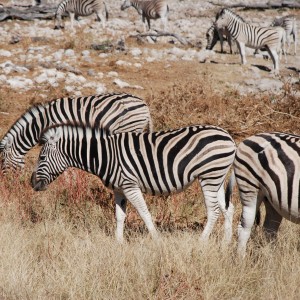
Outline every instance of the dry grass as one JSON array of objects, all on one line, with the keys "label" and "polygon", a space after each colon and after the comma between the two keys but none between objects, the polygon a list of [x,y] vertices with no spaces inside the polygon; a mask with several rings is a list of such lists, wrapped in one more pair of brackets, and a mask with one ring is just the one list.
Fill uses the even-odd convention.
[{"label": "dry grass", "polygon": [[[96,178],[85,173],[71,170],[59,177],[46,192],[35,193],[30,186],[29,179],[39,148],[28,153],[25,170],[19,174],[0,175],[0,299],[7,299],[299,299],[300,289],[299,226],[284,221],[280,229],[278,242],[268,245],[262,236],[260,228],[255,229],[248,248],[248,256],[241,262],[236,256],[236,228],[241,209],[236,193],[233,200],[236,207],[234,221],[234,242],[227,248],[222,245],[223,227],[221,217],[208,244],[201,244],[198,239],[207,218],[200,189],[196,183],[182,193],[163,198],[146,196],[149,208],[161,234],[161,240],[157,243],[150,240],[143,223],[133,208],[129,205],[125,229],[126,243],[122,246],[117,244],[114,238],[115,222],[113,196]],[[156,129],[160,130],[195,124],[209,124],[218,125],[228,130],[238,143],[244,138],[261,131],[283,131],[300,134],[300,103],[295,94],[300,84],[292,84],[286,79],[284,83],[284,95],[278,96],[271,94],[242,96],[234,89],[226,87],[227,65],[202,64],[186,61],[156,62],[146,65],[139,71],[126,69],[115,64],[118,59],[130,60],[126,54],[120,53],[109,58],[107,63],[102,63],[96,53],[92,53],[95,63],[80,62],[78,67],[84,72],[91,67],[105,72],[115,70],[120,74],[120,78],[147,87],[145,90],[125,90],[145,99],[150,107]],[[66,95],[63,86],[53,88],[42,86],[22,94],[6,88],[0,90],[0,123],[0,137],[4,134],[19,115],[32,104],[41,101],[39,94],[47,89],[48,100]],[[83,33],[78,32],[80,44],[66,34],[65,45],[57,45],[53,40],[47,41],[54,49],[72,48],[78,51],[88,49],[92,41],[90,36],[83,38]],[[25,38],[17,46],[26,50],[32,42]],[[111,91],[116,91],[116,87],[110,82],[105,82]],[[141,47],[135,41],[127,40],[128,45]],[[239,65],[231,65],[230,70],[241,70]],[[1,45],[3,49],[10,49],[11,45]],[[167,46],[158,44],[150,47],[157,48]],[[90,90],[83,90],[86,95]]]}]

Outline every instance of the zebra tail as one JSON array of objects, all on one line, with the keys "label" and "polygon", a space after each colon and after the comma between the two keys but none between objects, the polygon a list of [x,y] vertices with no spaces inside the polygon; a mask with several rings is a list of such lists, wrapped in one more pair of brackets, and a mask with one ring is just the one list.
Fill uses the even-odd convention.
[{"label": "zebra tail", "polygon": [[225,208],[228,209],[230,201],[231,196],[233,189],[234,186],[236,181],[235,179],[235,175],[233,170],[232,173],[231,173],[229,181],[226,188],[225,199],[225,204],[226,204]]}]

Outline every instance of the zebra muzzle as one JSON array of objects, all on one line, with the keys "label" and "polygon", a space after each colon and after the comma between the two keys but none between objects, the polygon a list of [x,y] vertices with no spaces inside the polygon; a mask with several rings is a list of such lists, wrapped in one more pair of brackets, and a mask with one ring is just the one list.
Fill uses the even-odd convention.
[{"label": "zebra muzzle", "polygon": [[33,172],[31,178],[31,184],[34,190],[37,191],[42,191],[46,190],[47,186],[44,180],[37,180],[36,177],[36,172]]}]

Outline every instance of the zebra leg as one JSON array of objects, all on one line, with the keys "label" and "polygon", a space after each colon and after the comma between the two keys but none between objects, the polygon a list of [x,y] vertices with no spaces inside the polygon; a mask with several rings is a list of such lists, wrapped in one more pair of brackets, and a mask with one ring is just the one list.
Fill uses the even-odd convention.
[{"label": "zebra leg", "polygon": [[273,69],[274,75],[279,75],[279,68],[278,55],[276,49],[271,49],[268,47],[267,46],[268,53],[270,54],[274,67],[274,71]]},{"label": "zebra leg", "polygon": [[228,243],[231,241],[232,235],[232,224],[234,211],[234,207],[232,203],[230,201],[228,209],[226,209],[225,197],[224,184],[225,183],[223,183],[218,192],[218,203],[224,217],[224,240],[227,244]]},{"label": "zebra leg", "polygon": [[266,238],[270,241],[275,239],[277,235],[278,230],[282,220],[282,216],[277,212],[269,202],[268,200],[264,201],[264,202],[266,210],[266,215],[263,227],[265,234]]},{"label": "zebra leg", "polygon": [[240,191],[240,197],[242,205],[242,213],[240,221],[238,227],[238,254],[242,257],[244,257],[246,253],[246,245],[250,236],[252,227],[254,224],[256,215],[257,207],[257,202],[258,190],[248,190],[244,193]]},{"label": "zebra leg", "polygon": [[168,18],[166,17],[161,17],[162,27],[163,27],[163,31],[166,32],[168,25]]},{"label": "zebra leg", "polygon": [[146,226],[149,231],[150,235],[155,239],[159,236],[152,220],[152,219],[151,215],[148,209],[141,191],[139,188],[129,188],[123,191],[123,192],[125,196],[132,204],[137,210],[139,214],[145,223]]},{"label": "zebra leg", "polygon": [[97,19],[98,23],[99,22],[101,21],[103,29],[106,27],[106,19],[101,12],[102,11],[97,11],[95,12]]},{"label": "zebra leg", "polygon": [[204,198],[207,214],[207,222],[203,231],[200,238],[201,241],[206,241],[209,237],[218,218],[220,213],[220,209],[218,201],[218,192],[209,190],[209,187],[211,190],[211,186],[207,185],[206,181],[204,186],[204,182],[199,180],[203,192]]},{"label": "zebra leg", "polygon": [[243,65],[247,63],[245,51],[245,44],[241,42],[236,41],[237,43],[238,48],[240,53],[241,59],[241,61]]},{"label": "zebra leg", "polygon": [[72,31],[74,28],[74,23],[75,13],[71,12],[69,12],[70,20],[70,24]]},{"label": "zebra leg", "polygon": [[124,222],[126,217],[126,207],[127,201],[124,195],[125,194],[120,193],[115,191],[114,194],[115,198],[116,210],[116,220],[117,224],[116,231],[116,238],[119,243],[123,243]]}]

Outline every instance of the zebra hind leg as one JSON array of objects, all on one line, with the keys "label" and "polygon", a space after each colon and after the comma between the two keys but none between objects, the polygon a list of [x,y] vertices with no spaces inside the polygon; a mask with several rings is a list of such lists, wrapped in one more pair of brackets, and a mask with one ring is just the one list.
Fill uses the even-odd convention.
[{"label": "zebra hind leg", "polygon": [[155,227],[150,213],[148,209],[141,191],[139,188],[129,188],[123,191],[125,196],[137,210],[139,214],[145,223],[146,226],[150,234],[153,239],[157,239],[158,237],[158,233]]},{"label": "zebra hind leg", "polygon": [[266,215],[265,220],[263,225],[264,233],[269,242],[273,240],[277,237],[277,233],[282,220],[282,216],[277,212],[269,202],[267,199],[264,202],[266,210]]},{"label": "zebra hind leg", "polygon": [[118,192],[114,192],[116,208],[115,214],[116,212],[116,220],[117,224],[116,231],[116,238],[119,243],[123,243],[124,239],[123,236],[124,228],[124,224],[126,216],[126,209],[127,201],[124,195],[124,194]]},{"label": "zebra hind leg", "polygon": [[218,192],[216,191],[212,191],[210,190],[211,186],[204,184],[204,182],[199,180],[202,188],[207,214],[207,222],[201,235],[200,238],[201,241],[207,241],[219,216],[220,212],[220,209],[218,201]]},{"label": "zebra hind leg", "polygon": [[232,237],[232,223],[233,221],[234,207],[233,205],[230,201],[229,206],[226,210],[225,196],[224,187],[224,183],[223,183],[218,192],[218,200],[219,206],[221,210],[224,217],[224,240],[226,244],[230,242]]},{"label": "zebra hind leg", "polygon": [[101,21],[102,25],[102,28],[105,29],[106,25],[106,19],[103,15],[101,11],[96,11],[98,12],[95,12],[97,19],[98,23],[99,22]]},{"label": "zebra hind leg", "polygon": [[271,49],[268,47],[267,46],[267,50],[272,60],[274,68],[272,74],[273,72],[275,76],[279,75],[279,60],[278,55],[276,49]]}]

